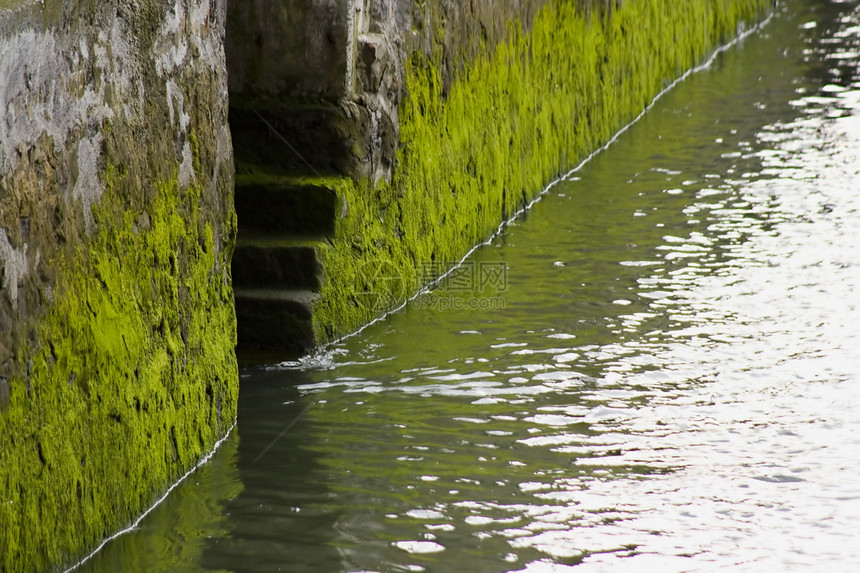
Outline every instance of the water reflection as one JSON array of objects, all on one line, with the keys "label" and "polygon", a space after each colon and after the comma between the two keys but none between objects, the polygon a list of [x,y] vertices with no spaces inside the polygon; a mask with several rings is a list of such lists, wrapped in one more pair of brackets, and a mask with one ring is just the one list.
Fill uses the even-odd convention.
[{"label": "water reflection", "polygon": [[[638,125],[474,257],[474,264],[505,264],[504,308],[457,310],[411,307],[297,366],[247,371],[243,381],[237,458],[205,487],[232,484],[212,510],[212,524],[194,526],[208,537],[201,555],[167,543],[157,549],[165,564],[183,562],[185,570],[292,571],[635,571],[856,569],[860,566],[854,523],[860,512],[858,394],[860,314],[854,293],[860,289],[860,71],[860,10],[854,2],[784,2],[771,25],[666,96]],[[188,506],[184,488],[167,505],[154,530],[164,532],[167,516]],[[135,563],[142,550],[115,546],[116,563]],[[487,292],[448,291],[437,295],[481,298]],[[127,541],[146,544],[144,532]]]},{"label": "water reflection", "polygon": [[337,548],[325,543],[332,529],[348,508],[335,509],[328,503],[333,497],[325,468],[319,464],[315,443],[323,439],[311,419],[305,416],[308,408],[319,404],[319,400],[309,400],[294,387],[307,379],[298,371],[287,380],[276,372],[260,371],[242,375],[243,393],[238,415],[243,422],[238,463],[244,491],[230,500],[226,509],[231,527],[228,535],[209,537],[201,563],[204,569],[239,571],[335,571],[341,567]]},{"label": "water reflection", "polygon": [[239,495],[243,488],[237,467],[238,435],[235,429],[221,446],[215,456],[179,485],[164,502],[155,508],[136,529],[113,540],[75,571],[194,571],[200,569],[196,565],[205,553],[206,540],[230,534],[229,514],[225,512],[225,501]]}]

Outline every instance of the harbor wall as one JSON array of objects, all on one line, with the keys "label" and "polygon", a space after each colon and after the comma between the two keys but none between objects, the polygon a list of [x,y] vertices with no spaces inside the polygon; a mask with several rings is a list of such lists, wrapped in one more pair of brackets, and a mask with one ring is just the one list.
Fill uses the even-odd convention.
[{"label": "harbor wall", "polygon": [[72,564],[106,537],[127,525],[214,447],[234,423],[238,388],[230,261],[236,226],[232,195],[234,171],[228,120],[228,92],[224,52],[225,0],[3,0],[0,4],[0,424],[0,571],[38,571]]}]

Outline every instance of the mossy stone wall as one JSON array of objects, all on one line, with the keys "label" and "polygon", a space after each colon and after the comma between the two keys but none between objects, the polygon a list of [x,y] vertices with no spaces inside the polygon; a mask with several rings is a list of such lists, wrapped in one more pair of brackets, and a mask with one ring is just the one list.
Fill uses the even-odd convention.
[{"label": "mossy stone wall", "polygon": [[111,533],[128,524],[203,456],[229,430],[235,418],[238,383],[230,258],[236,227],[233,199],[233,159],[227,119],[224,0],[48,0],[0,4],[0,311],[0,571],[37,571],[72,564]]},{"label": "mossy stone wall", "polygon": [[[495,230],[499,223],[532,199],[549,181],[566,172],[634,118],[667,84],[738,33],[738,26],[758,23],[772,5],[771,0],[631,0],[619,1],[556,0],[543,3],[500,3],[522,5],[523,17],[505,20],[504,38],[489,34],[475,42],[475,35],[463,32],[475,18],[458,23],[456,15],[487,8],[491,2],[471,2],[468,9],[444,0],[430,0],[420,3],[383,2],[379,5],[410,6],[413,12],[382,22],[375,28],[390,49],[387,58],[403,68],[401,73],[381,82],[388,90],[372,87],[357,91],[356,100],[373,115],[386,109],[396,125],[394,157],[383,164],[384,169],[358,170],[334,184],[344,203],[333,240],[321,254],[327,278],[314,317],[314,329],[320,342],[346,334],[413,294],[427,276],[419,269],[448,267]],[[355,61],[359,72],[367,62]]]}]

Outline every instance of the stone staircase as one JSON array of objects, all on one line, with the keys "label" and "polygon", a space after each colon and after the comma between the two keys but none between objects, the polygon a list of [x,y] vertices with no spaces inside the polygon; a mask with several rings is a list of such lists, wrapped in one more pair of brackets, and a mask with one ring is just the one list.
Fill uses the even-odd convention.
[{"label": "stone staircase", "polygon": [[240,165],[237,170],[235,198],[239,229],[232,265],[234,291],[238,323],[238,342],[240,349],[279,351],[292,355],[308,350],[315,344],[313,325],[313,309],[319,298],[319,291],[324,279],[319,253],[333,237],[337,195],[324,178],[279,174],[269,165],[267,171]]},{"label": "stone staircase", "polygon": [[245,361],[272,361],[306,352],[320,342],[315,339],[313,314],[324,279],[320,253],[334,241],[335,223],[342,204],[336,191],[346,174],[354,171],[351,141],[341,108],[323,103],[292,104],[262,109],[230,107],[230,122],[236,165],[235,200],[239,230],[232,264],[233,282],[238,325],[238,346]]}]

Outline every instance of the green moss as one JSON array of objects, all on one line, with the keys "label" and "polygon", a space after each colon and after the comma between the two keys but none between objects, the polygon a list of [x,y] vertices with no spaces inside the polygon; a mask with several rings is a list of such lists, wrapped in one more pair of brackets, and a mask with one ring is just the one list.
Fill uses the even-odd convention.
[{"label": "green moss", "polygon": [[106,173],[107,192],[93,214],[99,230],[92,240],[55,264],[61,277],[54,291],[55,303],[32,337],[30,346],[19,350],[19,360],[26,362],[27,378],[11,380],[9,405],[0,418],[0,570],[29,571],[74,561],[105,537],[131,521],[200,458],[226,432],[235,417],[238,382],[235,354],[235,318],[229,274],[229,251],[216,251],[212,228],[200,210],[200,191],[196,186],[180,192],[176,179],[158,184],[151,201],[140,211],[130,211],[113,190],[124,176],[110,167]]},{"label": "green moss", "polygon": [[499,223],[533,198],[547,183],[583,159],[642,111],[651,99],[682,72],[703,60],[709,52],[735,34],[740,22],[755,23],[771,5],[771,0],[651,0],[623,3],[623,7],[610,13],[593,10],[589,19],[575,2],[559,0],[542,8],[527,35],[519,23],[510,25],[509,40],[463,68],[445,93],[442,76],[444,30],[439,28],[431,54],[414,53],[407,64],[406,85],[408,94],[400,108],[400,146],[393,180],[375,185],[345,180],[334,186],[348,206],[347,215],[337,222],[335,241],[323,254],[327,278],[315,316],[315,330],[319,340],[329,340],[354,329],[383,311],[378,304],[366,304],[365,292],[374,292],[393,305],[420,286],[422,264],[450,265],[496,229]]}]

